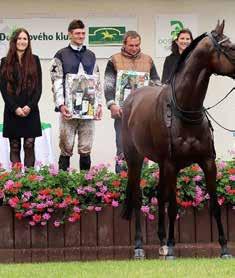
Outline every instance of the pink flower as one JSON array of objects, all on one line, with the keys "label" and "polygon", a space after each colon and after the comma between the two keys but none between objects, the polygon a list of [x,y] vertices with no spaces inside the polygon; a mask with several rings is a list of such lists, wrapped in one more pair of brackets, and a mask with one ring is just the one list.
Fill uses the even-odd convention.
[{"label": "pink flower", "polygon": [[51,213],[55,210],[52,208],[48,208],[47,211]]},{"label": "pink flower", "polygon": [[195,181],[201,181],[202,179],[203,178],[199,175],[197,175],[192,179]]},{"label": "pink flower", "polygon": [[95,209],[96,212],[99,212],[103,209],[100,207],[96,206]]},{"label": "pink flower", "polygon": [[32,195],[31,191],[26,191],[23,193],[23,197],[27,200],[31,199],[29,198],[33,196]]},{"label": "pink flower", "polygon": [[112,206],[114,207],[118,207],[119,206],[119,202],[114,200],[112,202]]},{"label": "pink flower", "polygon": [[76,218],[74,217],[70,217],[69,216],[68,221],[72,223],[76,222]]},{"label": "pink flower", "polygon": [[96,194],[97,197],[101,197],[104,196],[104,193],[98,192]]},{"label": "pink flower", "polygon": [[88,180],[92,180],[93,178],[92,174],[89,172],[88,171],[85,175],[85,179]]},{"label": "pink flower", "polygon": [[102,187],[103,185],[103,183],[101,182],[97,182],[96,185],[98,187]]},{"label": "pink flower", "polygon": [[36,223],[33,221],[29,221],[29,225],[31,226],[35,226]]},{"label": "pink flower", "polygon": [[11,207],[16,208],[18,203],[19,203],[19,201],[18,197],[12,197],[14,198],[10,198],[8,202],[8,203]]},{"label": "pink flower", "polygon": [[152,221],[156,218],[155,217],[154,215],[149,213],[148,215],[148,219],[151,221]]},{"label": "pink flower", "polygon": [[150,209],[148,206],[142,206],[141,209],[142,212],[148,214]]},{"label": "pink flower", "polygon": [[81,209],[80,208],[75,206],[73,209],[74,212],[80,213]]},{"label": "pink flower", "polygon": [[4,189],[7,190],[11,190],[14,186],[14,181],[12,180],[7,180],[4,186]]},{"label": "pink flower", "polygon": [[58,174],[59,170],[58,169],[55,165],[51,165],[49,169],[49,173],[53,176],[59,175]]},{"label": "pink flower", "polygon": [[70,167],[67,169],[70,174],[74,172],[76,172],[76,170],[74,168]]},{"label": "pink flower", "polygon": [[156,170],[152,175],[155,179],[159,179],[159,170]]},{"label": "pink flower", "polygon": [[158,205],[158,199],[156,197],[152,197],[151,200],[151,204],[154,205]]},{"label": "pink flower", "polygon": [[49,220],[51,217],[52,216],[48,213],[44,213],[42,217],[44,218],[42,219]]},{"label": "pink flower", "polygon": [[48,222],[42,221],[41,224],[43,226],[45,226],[47,223]]},{"label": "pink flower", "polygon": [[35,161],[35,166],[42,167],[43,165],[44,164],[40,161]]},{"label": "pink flower", "polygon": [[88,206],[87,209],[89,211],[93,211],[94,210],[94,206]]},{"label": "pink flower", "polygon": [[61,208],[65,208],[69,205],[64,201],[63,202],[58,204],[58,207]]},{"label": "pink flower", "polygon": [[209,194],[208,193],[205,195],[205,199],[209,200],[210,198]]},{"label": "pink flower", "polygon": [[29,210],[25,212],[25,216],[29,216],[33,215],[33,210]]},{"label": "pink flower", "polygon": [[220,206],[224,203],[225,199],[224,197],[220,197],[219,199],[218,197],[218,203]]},{"label": "pink flower", "polygon": [[204,197],[203,192],[199,186],[196,186],[195,191],[195,198],[192,204],[194,207],[198,206],[204,199]]},{"label": "pink flower", "polygon": [[107,186],[104,186],[100,188],[100,191],[103,193],[107,192]]},{"label": "pink flower", "polygon": [[47,200],[45,204],[48,206],[53,206],[54,202],[51,200]]},{"label": "pink flower", "polygon": [[38,203],[40,204],[37,204],[36,208],[39,210],[41,210],[45,208],[47,206],[43,203]]},{"label": "pink flower", "polygon": [[229,178],[229,180],[234,181],[235,181],[235,175],[230,175]]},{"label": "pink flower", "polygon": [[85,188],[84,186],[84,190],[87,192],[95,192],[96,191],[95,188],[94,188],[90,186],[86,186]]},{"label": "pink flower", "polygon": [[231,191],[231,186],[227,185],[225,188],[225,189],[227,193],[230,189]]},{"label": "pink flower", "polygon": [[61,223],[59,220],[55,220],[53,224],[55,228],[56,227],[58,227],[62,224]]},{"label": "pink flower", "polygon": [[81,188],[77,188],[77,194],[80,195],[84,195],[87,193],[84,191],[85,190]]},{"label": "pink flower", "polygon": [[217,167],[220,169],[224,169],[227,165],[228,164],[224,161],[220,161],[219,163],[218,161]]}]

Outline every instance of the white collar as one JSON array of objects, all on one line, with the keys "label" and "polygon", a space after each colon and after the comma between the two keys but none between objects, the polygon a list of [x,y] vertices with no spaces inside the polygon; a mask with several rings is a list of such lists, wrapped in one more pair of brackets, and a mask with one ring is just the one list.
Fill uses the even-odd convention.
[{"label": "white collar", "polygon": [[72,49],[80,51],[82,49],[83,45],[78,46],[78,45],[70,43],[70,45]]}]

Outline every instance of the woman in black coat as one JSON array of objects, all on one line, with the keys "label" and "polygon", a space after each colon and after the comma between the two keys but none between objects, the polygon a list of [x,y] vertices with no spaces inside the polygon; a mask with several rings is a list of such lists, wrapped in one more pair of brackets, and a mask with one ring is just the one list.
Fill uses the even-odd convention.
[{"label": "woman in black coat", "polygon": [[40,98],[42,89],[42,78],[40,61],[38,57],[32,54],[30,39],[29,34],[25,29],[21,28],[16,30],[15,30],[11,37],[9,50],[7,56],[1,60],[0,73],[0,88],[5,105],[4,110],[3,137],[9,138],[10,148],[10,159],[13,164],[19,162],[20,162],[21,138],[24,138],[24,165],[27,167],[34,167],[35,159],[34,145],[35,137],[42,136],[38,103]]},{"label": "woman in black coat", "polygon": [[182,29],[177,35],[176,39],[172,41],[172,45],[171,48],[172,53],[168,56],[166,57],[163,68],[162,79],[162,83],[168,83],[170,80],[178,62],[181,54],[189,45],[192,42],[193,38],[191,31],[188,29]]}]

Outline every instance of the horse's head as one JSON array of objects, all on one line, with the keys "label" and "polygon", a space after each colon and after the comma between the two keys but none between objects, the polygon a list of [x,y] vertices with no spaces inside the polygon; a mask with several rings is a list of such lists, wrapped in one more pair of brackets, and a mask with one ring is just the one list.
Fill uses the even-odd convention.
[{"label": "horse's head", "polygon": [[215,29],[210,33],[208,35],[210,39],[210,44],[212,48],[212,56],[210,63],[211,71],[214,73],[221,75],[225,75],[231,77],[235,79],[235,44],[230,41],[230,38],[223,33],[224,29],[224,19],[223,21],[220,25],[219,21]]}]

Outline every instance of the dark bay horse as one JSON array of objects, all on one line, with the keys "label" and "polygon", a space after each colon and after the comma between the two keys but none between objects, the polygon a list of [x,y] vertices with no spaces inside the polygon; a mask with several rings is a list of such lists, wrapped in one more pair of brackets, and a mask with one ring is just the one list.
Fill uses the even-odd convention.
[{"label": "dark bay horse", "polygon": [[[177,174],[179,170],[193,163],[198,163],[204,173],[212,211],[216,220],[221,248],[221,257],[230,257],[221,220],[220,206],[217,201],[216,188],[216,175],[215,152],[211,127],[204,110],[203,105],[207,90],[210,77],[213,73],[235,78],[235,46],[228,37],[223,34],[224,26],[224,20],[222,24],[218,24],[213,32],[203,34],[194,40],[188,48],[183,52],[170,84],[161,86],[141,88],[127,98],[124,105],[123,114],[123,125],[122,132],[125,158],[128,166],[128,175],[127,196],[124,204],[123,213],[123,218],[130,219],[134,208],[136,218],[135,257],[140,258],[144,256],[140,221],[141,193],[139,184],[142,165],[145,156],[159,164],[160,174],[157,190],[159,214],[158,229],[158,234],[161,246],[159,252],[166,250],[166,258],[174,258],[174,224],[177,213],[176,190]],[[166,235],[164,219],[166,201],[168,203],[169,231],[167,243],[167,248],[165,241]]]}]

